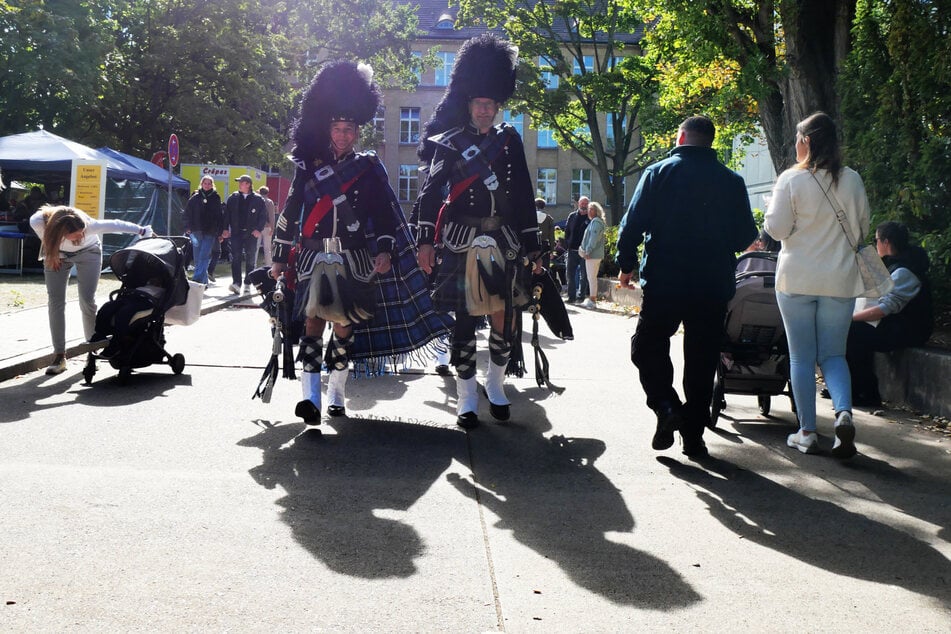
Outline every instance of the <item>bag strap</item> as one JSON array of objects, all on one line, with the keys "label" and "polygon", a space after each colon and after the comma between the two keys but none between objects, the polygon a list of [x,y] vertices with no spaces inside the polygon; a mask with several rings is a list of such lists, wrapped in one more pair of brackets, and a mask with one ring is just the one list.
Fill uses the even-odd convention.
[{"label": "bag strap", "polygon": [[[814,172],[810,172],[817,185],[823,193],[832,208],[852,250],[855,252],[859,252],[859,246],[855,240],[853,240],[846,225],[846,219],[842,207],[834,193],[830,194],[822,185],[816,177]],[[835,198],[835,204],[833,201]]]}]

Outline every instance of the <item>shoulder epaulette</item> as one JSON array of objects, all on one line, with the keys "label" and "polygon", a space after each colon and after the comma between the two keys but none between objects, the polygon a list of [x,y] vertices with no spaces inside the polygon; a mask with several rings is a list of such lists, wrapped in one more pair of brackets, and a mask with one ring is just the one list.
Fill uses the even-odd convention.
[{"label": "shoulder epaulette", "polygon": [[463,131],[463,127],[456,127],[441,133],[427,138],[426,141],[455,150],[456,148],[451,139]]}]

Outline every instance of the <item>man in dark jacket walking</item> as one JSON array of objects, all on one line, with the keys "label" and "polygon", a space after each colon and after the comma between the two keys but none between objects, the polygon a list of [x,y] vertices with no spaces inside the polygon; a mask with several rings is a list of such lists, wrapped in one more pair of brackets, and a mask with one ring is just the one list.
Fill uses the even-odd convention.
[{"label": "man in dark jacket walking", "polygon": [[[750,245],[757,234],[743,178],[721,164],[711,146],[715,135],[714,123],[705,117],[689,117],[678,128],[677,145],[668,158],[646,168],[620,225],[617,253],[621,285],[629,285],[637,260],[637,248],[643,240],[645,246],[639,274],[643,297],[637,328],[632,338],[631,355],[649,404],[658,419],[652,446],[657,451],[673,446],[675,430],[680,430],[684,454],[694,459],[708,456],[702,435],[708,419],[727,303],[735,293],[735,254]],[[670,339],[682,322],[684,329],[684,353],[683,404],[673,386],[673,366],[670,359]]]},{"label": "man in dark jacket walking", "polygon": [[225,204],[225,213],[223,237],[230,238],[232,254],[232,283],[228,289],[237,294],[250,292],[250,285],[242,285],[241,263],[245,261],[245,275],[256,267],[257,242],[263,231],[267,222],[267,211],[264,199],[252,190],[252,178],[246,174],[236,179],[239,185],[239,191],[230,195]]}]

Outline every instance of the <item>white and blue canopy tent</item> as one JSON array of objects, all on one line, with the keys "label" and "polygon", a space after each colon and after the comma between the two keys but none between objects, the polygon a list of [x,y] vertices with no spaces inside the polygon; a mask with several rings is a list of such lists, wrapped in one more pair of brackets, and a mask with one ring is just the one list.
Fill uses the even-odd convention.
[{"label": "white and blue canopy tent", "polygon": [[[180,217],[190,187],[187,181],[178,177],[173,178],[172,214],[173,224],[170,232],[167,226],[168,192],[168,176],[166,171],[148,162],[106,148],[98,150],[42,130],[0,138],[0,172],[6,184],[13,179],[53,187],[63,187],[67,193],[73,160],[78,159],[105,161],[107,175],[105,216],[151,226],[157,234],[181,234]],[[105,260],[117,250],[128,245],[134,237],[126,234],[110,234],[103,237]]]}]

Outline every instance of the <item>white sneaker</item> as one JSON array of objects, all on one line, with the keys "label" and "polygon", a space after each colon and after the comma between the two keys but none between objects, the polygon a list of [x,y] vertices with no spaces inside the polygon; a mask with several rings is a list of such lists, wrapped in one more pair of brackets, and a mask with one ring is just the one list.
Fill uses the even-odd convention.
[{"label": "white sneaker", "polygon": [[801,429],[794,434],[790,434],[787,438],[787,446],[796,449],[805,454],[814,454],[819,451],[818,442],[818,436],[816,432],[812,432],[807,434]]},{"label": "white sneaker", "polygon": [[233,284],[230,284],[228,288],[231,293],[235,294],[241,294],[241,287],[232,283]]},{"label": "white sneaker", "polygon": [[57,355],[49,366],[45,370],[45,375],[59,375],[67,369],[65,355]]},{"label": "white sneaker", "polygon": [[837,458],[847,459],[853,457],[856,453],[856,448],[854,444],[855,428],[852,419],[852,414],[848,411],[842,411],[837,416],[835,424],[835,439],[832,451],[832,455]]},{"label": "white sneaker", "polygon": [[597,307],[596,303],[589,298],[587,298],[582,302],[581,307],[589,309],[593,309]]}]

